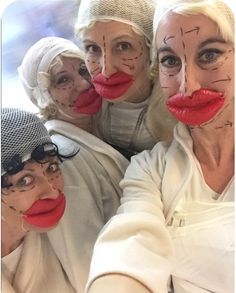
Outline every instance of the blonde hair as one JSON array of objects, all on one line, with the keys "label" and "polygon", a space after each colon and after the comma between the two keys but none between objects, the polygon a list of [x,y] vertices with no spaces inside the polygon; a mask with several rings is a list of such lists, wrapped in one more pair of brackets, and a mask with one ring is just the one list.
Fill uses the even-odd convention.
[{"label": "blonde hair", "polygon": [[156,44],[156,35],[160,21],[170,11],[174,12],[178,14],[187,15],[195,15],[200,14],[204,15],[208,17],[215,22],[218,27],[220,33],[224,40],[227,41],[234,42],[234,16],[232,11],[225,1],[221,0],[165,0],[164,2],[160,1],[160,5],[157,5],[154,16],[153,25],[153,44],[152,59],[156,58],[156,54],[155,50]]},{"label": "blonde hair", "polygon": [[160,0],[160,5],[157,5],[154,17],[153,26],[153,31],[154,39],[153,37],[152,58],[151,73],[156,80],[147,113],[147,125],[152,135],[157,139],[160,132],[162,135],[161,139],[170,139],[172,136],[168,137],[168,132],[165,138],[165,129],[169,127],[172,129],[177,122],[172,116],[171,118],[165,105],[166,98],[160,86],[158,78],[158,61],[156,55],[156,34],[160,22],[167,13],[171,11],[184,15],[194,15],[201,14],[206,16],[213,20],[216,24],[222,37],[227,41],[234,42],[234,19],[233,12],[225,2],[220,0],[168,0],[162,1]]}]

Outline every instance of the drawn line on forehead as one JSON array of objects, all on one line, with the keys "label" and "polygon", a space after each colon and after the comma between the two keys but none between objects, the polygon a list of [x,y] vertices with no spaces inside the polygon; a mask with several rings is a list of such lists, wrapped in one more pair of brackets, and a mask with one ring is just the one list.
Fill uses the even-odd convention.
[{"label": "drawn line on forehead", "polygon": [[171,39],[175,38],[175,36],[165,36],[163,40],[164,44],[168,45],[167,44],[167,40],[168,41]]},{"label": "drawn line on forehead", "polygon": [[200,30],[200,27],[196,26],[192,29],[184,32],[186,34],[188,34],[196,31],[196,34],[198,34]]}]

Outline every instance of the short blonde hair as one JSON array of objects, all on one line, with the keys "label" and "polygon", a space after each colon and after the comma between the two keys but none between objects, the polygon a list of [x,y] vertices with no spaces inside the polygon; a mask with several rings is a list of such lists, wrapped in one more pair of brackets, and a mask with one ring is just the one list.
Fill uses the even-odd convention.
[{"label": "short blonde hair", "polygon": [[221,35],[224,39],[226,41],[234,42],[234,16],[232,11],[225,1],[221,0],[167,0],[163,1],[160,1],[160,5],[157,5],[154,16],[153,25],[153,36],[154,34],[153,43],[153,50],[155,50],[156,38],[156,33],[160,22],[163,17],[170,11],[174,12],[178,14],[187,15],[194,15],[201,14],[207,16],[217,24],[219,31]]}]

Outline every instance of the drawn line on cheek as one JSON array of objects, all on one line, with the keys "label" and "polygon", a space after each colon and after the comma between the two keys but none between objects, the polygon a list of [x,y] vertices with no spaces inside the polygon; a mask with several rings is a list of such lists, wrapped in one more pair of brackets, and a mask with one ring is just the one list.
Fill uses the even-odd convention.
[{"label": "drawn line on cheek", "polygon": [[18,211],[13,207],[15,206],[8,206],[9,208],[15,211]]},{"label": "drawn line on cheek", "polygon": [[6,205],[8,204],[1,198],[1,202]]},{"label": "drawn line on cheek", "polygon": [[212,84],[220,82],[232,81],[231,80],[230,76],[226,76],[228,77],[225,79],[218,80],[211,82]]},{"label": "drawn line on cheek", "polygon": [[135,67],[132,65],[130,65],[122,63],[122,65],[126,66],[127,67],[131,70],[134,70]]},{"label": "drawn line on cheek", "polygon": [[23,190],[18,191],[20,192],[24,192],[32,190],[34,187],[35,189],[35,185],[34,185],[29,189],[25,190],[26,189]]},{"label": "drawn line on cheek", "polygon": [[183,37],[183,28],[181,26],[180,29],[181,37]]},{"label": "drawn line on cheek", "polygon": [[141,50],[139,54],[139,55],[132,58],[122,58],[122,61],[132,61],[136,60],[142,56],[144,51],[144,50],[143,46],[141,42],[139,42],[140,48],[141,46]]},{"label": "drawn line on cheek", "polygon": [[5,207],[7,207],[15,212],[19,214],[23,214],[23,212],[22,211],[18,211],[14,206],[9,205],[2,199],[1,198],[1,202],[7,206]]},{"label": "drawn line on cheek", "polygon": [[232,122],[228,120],[227,120],[223,126],[219,126],[214,129],[221,129],[225,127],[229,127],[227,126],[232,127],[233,126],[233,122]]},{"label": "drawn line on cheek", "polygon": [[219,116],[221,116],[224,111],[230,106],[230,102],[224,106],[222,110],[218,113],[217,114],[213,119],[208,122],[204,123],[203,126],[206,126],[212,123],[216,120],[217,120]]},{"label": "drawn line on cheek", "polygon": [[173,77],[177,74],[171,74],[164,72],[166,71],[161,70],[161,73],[166,76],[171,77]]},{"label": "drawn line on cheek", "polygon": [[99,73],[100,70],[98,66],[97,68],[91,71],[91,74],[93,74],[97,72],[98,71]]}]

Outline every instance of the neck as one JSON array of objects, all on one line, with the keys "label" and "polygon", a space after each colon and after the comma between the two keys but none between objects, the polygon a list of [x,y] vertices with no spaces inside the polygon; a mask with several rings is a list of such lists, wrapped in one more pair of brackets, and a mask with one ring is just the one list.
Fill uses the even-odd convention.
[{"label": "neck", "polygon": [[233,123],[222,123],[222,127],[217,127],[213,125],[213,123],[203,127],[195,128],[190,129],[191,134],[193,141],[193,148],[195,155],[199,161],[204,178],[209,187],[215,191],[219,193],[223,192],[223,191],[233,176],[234,174],[234,130]]},{"label": "neck", "polygon": [[203,163],[217,167],[221,164],[222,161],[232,160],[234,151],[234,128],[232,124],[228,124],[227,126],[220,128],[216,128],[208,126],[202,128],[198,128],[190,129],[191,135],[193,140],[194,148],[194,152],[199,161]]}]

